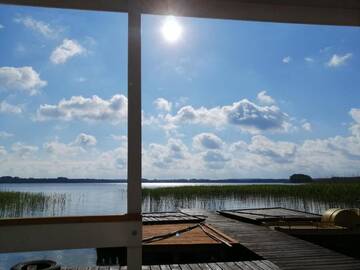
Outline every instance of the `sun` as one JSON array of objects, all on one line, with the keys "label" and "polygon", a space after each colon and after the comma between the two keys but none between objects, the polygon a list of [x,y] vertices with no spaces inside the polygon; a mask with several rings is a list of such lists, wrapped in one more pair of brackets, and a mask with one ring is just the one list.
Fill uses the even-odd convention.
[{"label": "sun", "polygon": [[182,28],[182,27],[178,22],[174,16],[167,16],[163,24],[161,31],[165,40],[170,43],[173,43],[179,40],[182,34],[183,29]]}]

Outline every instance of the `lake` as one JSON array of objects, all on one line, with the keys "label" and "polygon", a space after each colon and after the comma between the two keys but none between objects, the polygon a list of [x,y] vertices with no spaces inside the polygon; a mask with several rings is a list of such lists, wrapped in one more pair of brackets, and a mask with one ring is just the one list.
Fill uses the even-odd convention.
[{"label": "lake", "polygon": [[[80,184],[0,184],[0,190],[13,191],[40,192],[54,197],[61,196],[62,200],[55,200],[53,204],[38,210],[26,209],[21,213],[17,213],[18,216],[54,216],[89,215],[97,215],[118,214],[125,213],[127,208],[127,185],[123,183],[112,183],[100,184],[102,183]],[[143,212],[160,211],[174,211],[179,208],[201,208],[210,210],[229,209],[281,206],[306,211],[317,213],[321,213],[328,208],[337,207],[347,207],[344,205],[335,205],[330,202],[327,203],[310,200],[304,200],[300,197],[296,198],[249,197],[239,198],[228,197],[212,199],[198,197],[182,200],[177,200],[169,198],[165,198],[161,200],[155,200],[149,197],[143,198]],[[74,266],[78,265],[87,266],[95,265],[96,261],[96,253],[94,249],[83,249],[79,250],[54,251],[0,254],[0,269],[6,269],[18,262],[36,259],[52,259],[66,266]],[[194,184],[188,183],[146,183],[142,186],[148,188],[184,186],[187,185],[203,185],[198,183]],[[13,212],[8,211],[0,215],[9,217],[16,216]],[[227,184],[216,183],[210,185],[217,185],[220,187]]]}]

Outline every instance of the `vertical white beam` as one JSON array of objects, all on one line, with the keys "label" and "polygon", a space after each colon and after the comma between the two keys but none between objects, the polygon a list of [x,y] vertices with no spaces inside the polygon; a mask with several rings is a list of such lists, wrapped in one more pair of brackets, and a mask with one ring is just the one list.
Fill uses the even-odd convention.
[{"label": "vertical white beam", "polygon": [[[141,14],[137,6],[137,1],[133,0],[129,1],[128,22],[128,177],[127,181],[128,187],[127,197],[128,205],[128,213],[137,214],[141,214],[141,171],[142,167],[141,158],[141,117],[141,33]],[[130,233],[138,235],[139,243],[133,246],[127,248],[127,262],[129,270],[140,270],[142,265],[142,249],[141,244],[142,225],[140,220],[140,224]]]}]

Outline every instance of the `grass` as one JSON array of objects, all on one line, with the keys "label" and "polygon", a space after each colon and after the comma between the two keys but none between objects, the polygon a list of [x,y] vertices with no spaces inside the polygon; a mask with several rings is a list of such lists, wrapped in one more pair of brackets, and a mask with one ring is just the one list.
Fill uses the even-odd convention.
[{"label": "grass", "polygon": [[54,196],[46,195],[42,193],[19,192],[9,191],[0,191],[0,217],[14,217],[23,216],[26,214],[38,211],[42,211],[46,209],[51,205],[55,203],[60,203],[65,199],[60,196]]},{"label": "grass", "polygon": [[205,198],[218,198],[231,197],[235,198],[254,197],[290,197],[316,200],[326,202],[335,202],[351,204],[360,203],[360,182],[323,182],[321,183],[310,183],[298,185],[252,185],[206,186],[194,186],[168,187],[152,189],[148,188],[143,189],[143,198],[150,197],[156,200],[161,198],[168,197],[176,199]]}]

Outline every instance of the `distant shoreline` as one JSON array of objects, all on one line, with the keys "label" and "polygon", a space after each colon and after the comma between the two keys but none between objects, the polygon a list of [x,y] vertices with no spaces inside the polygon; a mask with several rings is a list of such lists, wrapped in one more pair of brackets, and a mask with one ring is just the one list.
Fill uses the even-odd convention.
[{"label": "distant shoreline", "polygon": [[[41,183],[50,184],[54,184],[59,183],[63,184],[96,183],[127,183],[127,179],[101,179],[79,178],[75,178],[73,179],[64,177],[52,178],[26,178],[6,176],[2,176],[0,179],[0,184],[28,184],[32,183],[37,184]],[[275,179],[253,178],[248,179],[142,179],[142,183],[230,183],[228,184],[235,183],[249,183],[247,184],[256,183],[282,183],[286,184],[293,183],[299,183],[302,181],[294,182],[288,179]],[[341,177],[321,178],[313,179],[313,182],[329,182],[327,181],[335,182],[339,181],[346,182],[355,182],[360,181],[360,177]]]},{"label": "distant shoreline", "polygon": [[[29,178],[11,177],[5,176],[7,177],[0,177],[0,184],[15,184],[44,183],[48,184],[55,183],[70,184],[77,183],[127,183],[127,179],[73,179],[61,177],[57,178]],[[217,179],[213,180],[209,179],[156,179],[142,179],[142,183],[289,183],[289,179]]]}]

